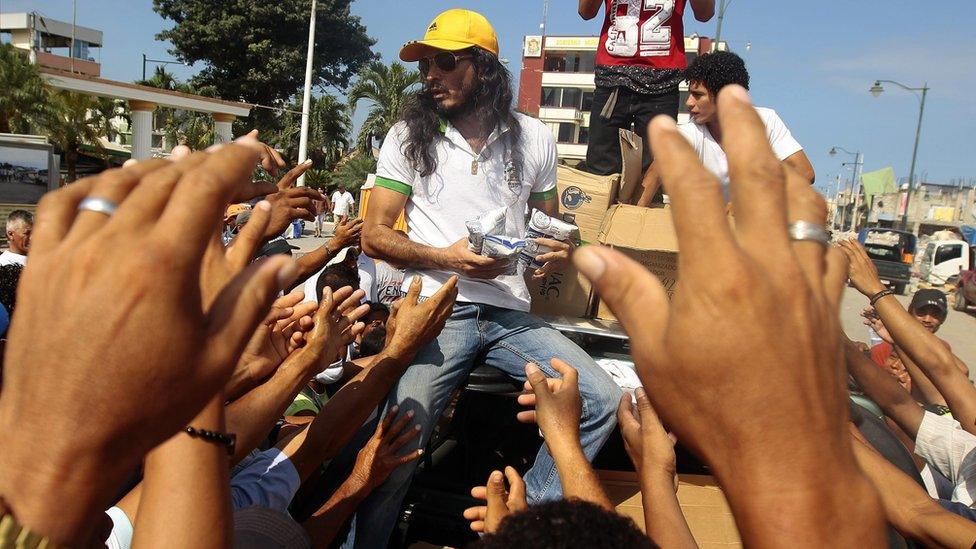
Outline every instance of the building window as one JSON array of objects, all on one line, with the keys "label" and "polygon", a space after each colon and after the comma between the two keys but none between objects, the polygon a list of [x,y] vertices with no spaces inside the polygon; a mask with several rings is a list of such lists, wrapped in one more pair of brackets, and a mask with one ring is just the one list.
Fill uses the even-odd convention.
[{"label": "building window", "polygon": [[595,65],[596,51],[546,51],[542,69],[547,72],[588,73],[593,73],[595,69]]},{"label": "building window", "polygon": [[582,90],[578,88],[563,88],[562,93],[562,97],[560,105],[565,108],[569,108],[580,109],[582,94]]},{"label": "building window", "polygon": [[566,72],[567,61],[565,52],[545,52],[544,66],[543,70],[546,72]]},{"label": "building window", "polygon": [[542,90],[542,95],[541,106],[546,107],[558,107],[559,105],[561,93],[561,88],[543,87]]},{"label": "building window", "polygon": [[576,125],[572,123],[561,122],[558,129],[557,141],[561,143],[572,143],[576,140],[574,138]]},{"label": "building window", "polygon": [[588,144],[588,139],[589,127],[580,127],[578,136],[577,143],[582,144]]},{"label": "building window", "polygon": [[587,112],[591,111],[593,102],[594,92],[592,91],[582,91],[582,99],[581,110]]},{"label": "building window", "polygon": [[595,70],[595,65],[596,51],[582,51],[576,53],[575,61],[576,60],[575,66],[576,68],[575,72],[582,73],[593,73]]}]

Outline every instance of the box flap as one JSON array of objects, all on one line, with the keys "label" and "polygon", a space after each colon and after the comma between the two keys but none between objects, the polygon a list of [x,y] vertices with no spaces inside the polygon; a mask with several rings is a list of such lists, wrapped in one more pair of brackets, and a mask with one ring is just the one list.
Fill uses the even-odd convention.
[{"label": "box flap", "polygon": [[610,207],[603,220],[598,239],[600,243],[610,246],[624,247],[644,251],[659,251],[678,252],[678,243],[672,220],[671,210],[669,206],[649,208],[620,204]]},{"label": "box flap", "polygon": [[619,137],[622,170],[620,184],[620,189],[617,197],[620,203],[632,203],[635,193],[639,196],[642,191],[641,184],[643,177],[643,139],[636,133],[620,128]]}]

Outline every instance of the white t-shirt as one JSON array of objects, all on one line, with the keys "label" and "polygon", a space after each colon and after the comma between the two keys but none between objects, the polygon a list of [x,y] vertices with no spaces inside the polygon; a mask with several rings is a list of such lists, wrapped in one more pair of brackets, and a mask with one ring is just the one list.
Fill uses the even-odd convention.
[{"label": "white t-shirt", "polygon": [[351,207],[355,202],[352,194],[347,191],[343,193],[335,191],[331,198],[333,205],[332,213],[336,216],[348,216],[350,212]]},{"label": "white t-shirt", "polygon": [[[720,180],[726,200],[730,198],[728,189],[729,181],[727,156],[717,141],[713,138],[706,125],[689,122],[677,126],[680,132],[694,148],[704,166]],[[795,140],[787,127],[773,109],[756,107],[757,112],[765,125],[768,140],[775,154],[780,161],[802,150],[802,146]]]},{"label": "white t-shirt", "polygon": [[[376,185],[407,195],[406,213],[411,241],[434,248],[446,248],[469,235],[465,223],[492,209],[507,207],[505,236],[521,238],[525,235],[526,208],[530,197],[541,200],[555,195],[557,154],[554,139],[549,129],[537,119],[517,114],[522,136],[519,144],[509,146],[508,128],[499,128],[492,132],[480,154],[474,153],[462,135],[447,123],[442,124],[443,137],[432,144],[437,170],[428,177],[421,177],[402,152],[407,130],[403,121],[393,126],[383,143],[378,161]],[[474,279],[460,275],[457,301],[488,304],[498,307],[529,311],[530,297],[524,279],[521,275],[500,276],[493,280]],[[402,287],[405,292],[414,274],[422,275],[423,285],[422,296],[429,297],[455,272],[407,269]],[[517,174],[510,149],[519,146],[522,159],[521,174]]]},{"label": "white t-shirt", "polygon": [[[365,293],[364,301],[375,301],[377,297],[376,266],[373,259],[368,256],[364,253],[360,253],[357,259],[357,264],[360,280],[360,287]],[[316,291],[317,282],[319,277],[326,267],[324,267],[307,279],[303,287],[304,296],[303,303],[308,302],[318,302]]]},{"label": "white t-shirt", "polygon": [[10,265],[17,264],[24,266],[26,264],[27,256],[25,255],[19,254],[6,250],[0,254],[0,266]]}]

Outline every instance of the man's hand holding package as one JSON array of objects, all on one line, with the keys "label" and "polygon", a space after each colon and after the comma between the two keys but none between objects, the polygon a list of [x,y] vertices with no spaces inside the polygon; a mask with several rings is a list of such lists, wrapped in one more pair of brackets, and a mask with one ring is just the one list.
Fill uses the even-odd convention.
[{"label": "man's hand holding package", "polygon": [[469,249],[469,241],[466,237],[459,240],[447,248],[441,249],[439,265],[443,268],[471,278],[488,279],[493,279],[503,274],[510,268],[511,260],[491,258],[475,253]]}]

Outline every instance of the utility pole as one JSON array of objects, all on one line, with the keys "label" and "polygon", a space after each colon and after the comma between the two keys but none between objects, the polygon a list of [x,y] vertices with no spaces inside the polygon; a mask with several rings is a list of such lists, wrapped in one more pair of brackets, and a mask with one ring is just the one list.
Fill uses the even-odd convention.
[{"label": "utility pole", "polygon": [[[301,164],[307,159],[307,153],[309,124],[310,112],[310,99],[313,65],[313,58],[315,38],[316,14],[316,10],[317,4],[316,0],[312,0],[309,29],[309,33],[306,66],[302,112],[299,151],[298,163]],[[297,186],[304,186],[305,176],[303,173],[298,179]]]},{"label": "utility pole", "polygon": [[71,52],[69,57],[70,59],[70,72],[74,73],[74,61],[76,53],[75,51],[76,45],[76,24],[77,6],[76,0],[72,0],[73,15],[72,20]]},{"label": "utility pole", "polygon": [[712,52],[717,51],[721,38],[723,22],[727,5],[725,0],[720,0],[720,4],[717,19],[716,35],[715,36],[712,47]]}]

